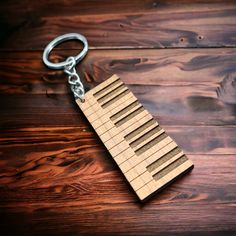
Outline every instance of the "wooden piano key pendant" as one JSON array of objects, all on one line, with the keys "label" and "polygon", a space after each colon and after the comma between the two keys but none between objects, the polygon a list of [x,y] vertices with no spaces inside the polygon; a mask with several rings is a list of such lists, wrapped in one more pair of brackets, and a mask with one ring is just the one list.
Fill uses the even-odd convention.
[{"label": "wooden piano key pendant", "polygon": [[84,97],[85,103],[79,99],[75,100],[100,138],[139,198],[142,201],[146,199],[179,176],[192,168],[193,164],[176,144],[159,125],[157,121],[153,119],[152,115],[140,104],[135,96],[121,80],[115,75],[86,93]]},{"label": "wooden piano key pendant", "polygon": [[[94,88],[85,93],[83,86],[75,69],[75,64],[84,57],[88,49],[87,41],[82,35],[76,34],[68,34],[59,37],[52,41],[46,48],[44,52],[44,60],[45,64],[54,69],[63,69],[69,76],[69,83],[74,94],[78,105],[111,155],[141,201],[145,200],[158,191],[189,170],[193,168],[193,164],[173,140],[166,133],[148,111],[144,108],[133,94],[117,75],[114,75]],[[50,52],[57,44],[68,39],[78,39],[84,43],[84,49],[77,57],[69,57],[65,62],[59,63],[50,63],[47,59]]]}]

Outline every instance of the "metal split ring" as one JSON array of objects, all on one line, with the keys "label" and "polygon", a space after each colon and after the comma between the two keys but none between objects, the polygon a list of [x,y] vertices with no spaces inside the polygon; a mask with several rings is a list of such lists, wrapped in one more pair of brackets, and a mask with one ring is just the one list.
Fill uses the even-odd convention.
[{"label": "metal split ring", "polygon": [[43,61],[49,68],[54,69],[63,69],[68,66],[69,66],[71,62],[66,60],[62,62],[57,63],[53,63],[49,61],[49,55],[52,50],[59,44],[66,41],[71,40],[78,40],[82,42],[84,46],[83,50],[77,55],[74,57],[75,59],[76,64],[82,60],[85,56],[88,50],[88,44],[87,40],[83,35],[75,33],[69,33],[60,36],[56,38],[49,43],[44,50],[43,55]]}]

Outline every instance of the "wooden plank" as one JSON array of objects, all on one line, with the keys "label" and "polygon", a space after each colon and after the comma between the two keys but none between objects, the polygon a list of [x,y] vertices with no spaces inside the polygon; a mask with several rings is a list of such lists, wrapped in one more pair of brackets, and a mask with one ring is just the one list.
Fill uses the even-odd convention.
[{"label": "wooden plank", "polygon": [[[234,116],[234,106],[221,101],[212,94],[212,96],[204,96],[204,91],[198,90],[193,87],[189,86],[185,90],[186,94],[180,99],[182,89],[181,87],[177,88],[169,87],[156,87],[150,90],[154,92],[150,95],[148,91],[142,94],[141,89],[136,90],[131,88],[139,99],[155,118],[157,118],[160,124],[166,127],[170,125],[196,125],[200,126],[205,125],[236,125],[236,119]],[[20,127],[49,126],[54,124],[59,125],[71,126],[82,123],[86,126],[85,118],[74,104],[74,98],[70,95],[59,95],[48,97],[45,95],[10,95],[4,95],[0,96],[2,102],[0,103],[1,115],[1,124],[8,124],[9,127]],[[191,94],[196,92],[202,92],[202,95],[196,96],[191,96]],[[19,119],[17,123],[13,116],[18,116]],[[159,100],[154,100],[160,93],[161,95]]]},{"label": "wooden plank", "polygon": [[[146,10],[151,11],[155,11],[156,8],[151,0],[144,1],[138,0],[133,0],[132,3],[124,0],[120,0],[119,2],[113,0],[109,0],[109,5],[106,0],[100,0],[98,4],[94,4],[94,0],[89,0],[85,1],[81,0],[70,0],[68,1],[58,0],[56,4],[52,1],[42,1],[37,3],[35,2],[27,2],[27,0],[23,0],[20,2],[16,0],[12,0],[11,4],[7,2],[2,2],[0,12],[5,17],[4,13],[9,15],[14,14],[18,17],[23,16],[27,14],[31,16],[51,16],[74,15],[90,15],[97,14],[118,13],[125,12],[136,11],[142,12]],[[158,2],[162,4],[166,2]],[[50,10],[53,6],[53,11]],[[25,7],[27,4],[27,8]],[[214,2],[217,3],[217,1]]]},{"label": "wooden plank", "polygon": [[[6,152],[8,149],[8,142],[14,142],[18,148],[26,141],[25,148],[30,150],[30,147],[34,141],[40,143],[38,144],[39,149],[47,148],[47,143],[43,144],[43,139],[51,139],[51,135],[55,138],[58,134],[58,137],[52,145],[52,149],[56,147],[57,151],[64,147],[71,147],[75,144],[79,144],[80,142],[86,143],[86,140],[90,140],[95,145],[101,146],[95,133],[87,123],[79,123],[75,126],[61,126],[63,125],[55,126],[55,125],[40,127],[16,127],[10,127],[10,126],[5,129],[1,126],[1,136],[3,139],[2,147]],[[166,126],[165,129],[170,136],[174,138],[177,142],[184,150],[188,154],[235,154],[235,137],[234,132],[235,126]],[[63,133],[68,134],[67,138],[72,139],[70,143],[60,143],[60,138],[63,138]]]},{"label": "wooden plank", "polygon": [[[217,125],[236,125],[233,106],[235,103],[233,81],[236,72],[235,68],[236,54],[235,49],[216,49],[182,50],[177,50],[125,50],[111,50],[91,52],[82,64],[77,67],[85,82],[86,86],[92,87],[108,78],[109,74],[117,72],[142,103],[161,124],[176,125]],[[11,114],[19,115],[18,125],[52,125],[54,121],[59,125],[75,125],[84,118],[79,116],[66,80],[66,76],[61,72],[49,71],[41,62],[41,53],[26,53],[0,53],[0,65],[2,69],[0,73],[1,109],[1,118],[3,123],[16,125]],[[60,56],[64,57],[66,52],[61,52]],[[53,112],[48,114],[48,109]],[[33,114],[37,114],[36,118]]]},{"label": "wooden plank", "polygon": [[[235,73],[236,49],[232,48],[223,49],[183,49],[161,50],[157,49],[147,50],[103,50],[89,51],[87,56],[82,62],[78,64],[77,69],[82,79],[86,84],[87,89],[94,87],[108,78],[113,74],[117,74],[121,76],[125,84],[132,85],[136,84],[144,86],[149,85],[182,86],[184,88],[189,85],[208,86],[216,89],[226,76],[234,76]],[[0,75],[0,92],[3,93],[23,94],[27,93],[34,94],[45,94],[47,90],[48,95],[53,94],[62,94],[70,92],[66,83],[67,78],[62,71],[57,71],[46,68],[42,61],[42,52],[0,52],[0,64],[1,68]],[[63,60],[70,55],[74,55],[78,52],[76,50],[66,51],[59,50],[53,60]],[[142,87],[145,92],[147,90]]]},{"label": "wooden plank", "polygon": [[[0,180],[1,186],[8,184],[8,189],[0,188],[0,202],[1,214],[8,218],[16,219],[14,229],[29,235],[33,232],[48,232],[48,227],[43,227],[45,221],[51,221],[50,228],[54,232],[66,233],[71,232],[77,233],[88,232],[94,233],[115,232],[137,234],[145,227],[147,233],[176,232],[176,225],[181,228],[181,232],[186,235],[190,232],[215,234],[215,230],[223,232],[234,232],[235,210],[235,155],[190,155],[196,166],[195,170],[189,176],[178,181],[163,192],[144,207],[140,208],[133,195],[127,188],[127,184],[113,163],[107,160],[106,151],[100,151],[91,145],[86,150],[86,155],[79,150],[74,154],[67,149],[68,155],[63,156],[63,152],[59,152],[54,156],[49,153],[32,152],[18,158],[13,153],[3,162],[1,158],[1,175]],[[155,219],[158,218],[158,223],[154,224],[146,219],[151,216]],[[109,211],[110,221],[103,220]],[[11,232],[5,224],[1,230]],[[177,211],[182,217],[174,217]],[[99,225],[95,222],[95,218],[99,219]],[[32,225],[30,233],[26,230]],[[117,225],[117,220],[124,223]],[[91,220],[89,227],[86,223]],[[98,210],[98,205],[103,207]],[[57,132],[63,133],[63,129]],[[195,211],[199,214],[191,214]],[[76,168],[79,164],[81,168]],[[33,222],[37,223],[37,228]],[[40,131],[45,134],[44,130]]]},{"label": "wooden plank", "polygon": [[[174,7],[181,12],[180,4],[192,4],[192,12],[196,7],[201,7],[202,3],[206,4],[213,7],[220,7],[222,0],[210,0],[206,1],[192,0],[159,0],[158,2],[154,2],[151,0],[133,0],[131,3],[125,0],[121,0],[118,2],[114,0],[110,0],[108,5],[107,0],[100,0],[99,5],[94,4],[94,0],[71,0],[67,1],[59,0],[55,4],[53,1],[29,2],[26,0],[19,1],[15,0],[12,0],[11,3],[7,2],[1,2],[0,12],[5,18],[7,14],[16,16],[21,17],[26,15],[31,16],[50,16],[75,15],[90,15],[97,14],[120,13],[127,13],[134,12],[138,13],[149,12],[156,12],[160,8]],[[230,8],[231,4],[233,4],[235,0],[226,0],[224,6]],[[53,11],[50,10],[53,6]]]},{"label": "wooden plank", "polygon": [[[168,3],[164,2],[138,1],[138,4],[133,4],[122,1],[120,3],[115,2],[107,4],[103,1],[100,5],[91,7],[91,2],[82,4],[75,1],[71,1],[66,4],[65,8],[61,7],[66,3],[53,4],[50,0],[46,5],[37,3],[32,3],[26,8],[24,1],[11,5],[4,3],[1,12],[1,25],[4,33],[1,36],[1,50],[42,50],[48,42],[58,35],[69,32],[78,32],[84,34],[88,39],[91,48],[160,48],[193,47],[234,47],[236,44],[234,23],[236,20],[236,6],[234,1],[227,1],[223,3],[219,1],[213,1],[201,4],[197,1],[192,2],[188,1],[179,2],[175,1]],[[68,47],[76,48],[75,43]],[[24,37],[29,34],[31,37]],[[52,7],[56,11],[51,11]]]},{"label": "wooden plank", "polygon": [[[22,154],[22,158],[32,155],[32,158],[38,156],[43,158],[44,154],[50,155],[50,153],[54,156],[64,150],[75,150],[77,154],[80,149],[83,154],[86,150],[86,147],[93,147],[98,152],[102,146],[94,131],[85,124],[78,123],[78,125],[69,127],[63,126],[30,127],[29,128],[17,127],[11,128],[9,127],[5,128],[1,127],[1,144],[2,160],[6,161],[8,157],[16,161],[13,157],[18,158],[13,148],[13,147]],[[170,126],[165,128],[169,135],[175,139],[177,143],[181,146],[185,153],[189,155],[196,154],[202,155],[213,154],[221,155],[225,154],[232,155],[236,153],[235,142],[235,137],[234,132],[235,126],[204,126]],[[42,154],[36,152],[41,149]],[[48,140],[48,142],[44,142],[44,140]],[[77,146],[81,146],[78,150]],[[33,147],[37,149],[32,149]]]}]

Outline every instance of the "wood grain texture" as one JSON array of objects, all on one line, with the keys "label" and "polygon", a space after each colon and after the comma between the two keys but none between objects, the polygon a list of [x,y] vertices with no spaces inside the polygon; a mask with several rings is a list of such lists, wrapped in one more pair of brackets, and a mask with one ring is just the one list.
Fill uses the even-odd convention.
[{"label": "wood grain texture", "polygon": [[[226,231],[230,234],[233,229],[232,224],[236,219],[234,214],[235,198],[234,155],[190,155],[195,164],[195,171],[180,180],[150,202],[144,205],[138,203],[131,192],[127,191],[128,185],[125,180],[112,162],[107,160],[111,159],[105,151],[99,151],[96,147],[90,146],[94,151],[87,151],[85,155],[77,155],[82,152],[66,155],[69,160],[64,159],[63,156],[51,156],[51,158],[40,158],[34,155],[30,155],[27,160],[29,170],[18,169],[19,174],[8,173],[11,177],[12,184],[2,187],[0,196],[3,220],[15,220],[15,225],[21,231],[29,233],[30,227],[35,232],[57,233],[61,234],[70,232],[77,233],[121,233],[134,232],[138,234],[153,234],[153,232],[180,232],[184,234],[197,233]],[[176,211],[180,217],[175,219]],[[217,162],[216,157],[221,161],[221,165]],[[29,166],[37,164],[36,168]]]},{"label": "wood grain texture", "polygon": [[[202,47],[232,47],[236,45],[235,35],[236,7],[234,1],[224,1],[224,5],[219,1],[212,1],[203,4],[198,1],[171,1],[167,2],[163,1],[150,1],[137,1],[130,3],[126,1],[117,2],[113,0],[109,5],[104,1],[99,4],[94,4],[93,1],[61,1],[56,3],[52,1],[48,1],[45,6],[45,1],[32,3],[25,1],[17,1],[11,4],[7,3],[3,4],[0,24],[3,29],[0,40],[1,44],[0,48],[6,50],[33,50],[43,49],[47,43],[55,37],[68,32],[79,32],[85,35],[88,39],[90,48],[136,48],[134,47],[145,48]],[[73,44],[68,47],[78,47]]]},{"label": "wood grain texture", "polygon": [[[236,74],[235,27],[236,5],[234,0],[223,1],[219,0],[174,0],[94,1],[54,0],[43,1],[13,0],[0,3],[0,132],[0,221],[1,235],[174,235],[236,235],[236,180],[235,167],[236,141],[235,137],[236,113],[236,95],[235,82]],[[54,37],[72,31],[82,33],[88,38],[90,46],[89,54],[77,68],[88,90],[94,87],[114,74],[118,74],[131,90],[195,164],[194,170],[170,186],[146,204],[140,204],[125,179],[99,139],[75,103],[66,82],[67,79],[61,71],[53,71],[46,68],[41,61],[43,47]],[[69,43],[59,47],[51,56],[52,61],[59,61],[70,55],[78,53],[79,44]]]},{"label": "wood grain texture", "polygon": [[[236,49],[181,49],[171,50],[105,50],[90,51],[87,57],[77,68],[88,89],[95,86],[115,73],[119,75],[141,102],[161,124],[176,125],[235,125],[235,97],[236,53]],[[84,117],[76,113],[76,107],[66,81],[67,79],[61,71],[48,70],[42,63],[40,52],[28,52],[8,53],[0,53],[0,64],[2,68],[1,72],[0,89],[3,101],[0,105],[2,113],[2,123],[10,125],[15,123],[12,119],[12,109],[20,118],[16,125],[44,125],[50,124],[67,125],[75,124]],[[67,55],[74,54],[76,51],[60,51],[59,55],[52,58],[61,60]],[[48,108],[53,112],[48,114]],[[57,120],[53,117],[57,113]]]}]

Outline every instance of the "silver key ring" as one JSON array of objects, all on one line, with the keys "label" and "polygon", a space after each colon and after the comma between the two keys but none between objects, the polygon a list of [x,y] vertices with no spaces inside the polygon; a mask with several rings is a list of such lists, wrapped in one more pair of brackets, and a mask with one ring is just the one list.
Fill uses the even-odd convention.
[{"label": "silver key ring", "polygon": [[87,40],[83,35],[75,33],[69,33],[60,36],[56,38],[49,43],[44,50],[43,55],[43,61],[49,68],[54,69],[63,69],[66,67],[70,65],[70,61],[65,61],[57,63],[53,63],[49,61],[49,55],[52,50],[59,44],[66,41],[71,40],[78,40],[82,42],[84,46],[83,50],[77,55],[73,58],[75,58],[76,64],[82,60],[85,56],[88,50],[88,44]]},{"label": "silver key ring", "polygon": [[[85,56],[88,50],[88,43],[86,38],[82,35],[75,33],[70,33],[58,37],[53,40],[48,44],[44,50],[43,55],[43,61],[49,68],[54,69],[63,69],[64,71],[68,76],[68,82],[74,95],[75,99],[79,98],[82,102],[86,101],[84,99],[85,92],[83,84],[81,81],[79,76],[75,68],[77,63],[81,61]],[[55,63],[50,62],[48,58],[50,53],[54,48],[54,47],[63,42],[67,41],[70,40],[77,40],[81,41],[84,45],[83,49],[78,55],[69,57],[64,61],[63,62]]]}]

